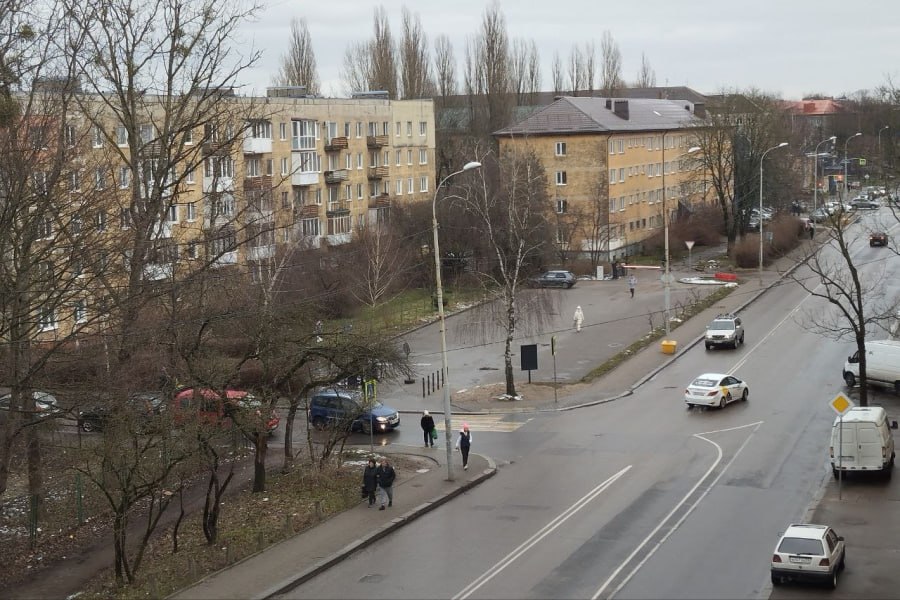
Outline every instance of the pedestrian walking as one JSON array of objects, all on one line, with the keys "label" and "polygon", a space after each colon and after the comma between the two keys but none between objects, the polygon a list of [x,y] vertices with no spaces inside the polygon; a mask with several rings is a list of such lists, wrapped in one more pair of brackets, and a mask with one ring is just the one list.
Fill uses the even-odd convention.
[{"label": "pedestrian walking", "polygon": [[428,410],[425,410],[420,420],[420,425],[423,431],[425,447],[434,447],[434,439],[436,438],[435,431],[435,423],[433,417],[430,415]]},{"label": "pedestrian walking", "polygon": [[636,282],[636,277],[633,275],[631,275],[628,280],[628,284],[630,292],[632,298],[634,297]]},{"label": "pedestrian walking", "polygon": [[379,510],[385,510],[385,500],[387,500],[387,507],[392,506],[393,496],[393,491],[392,487],[396,477],[396,473],[394,469],[390,464],[387,458],[383,458],[381,464],[377,470],[378,491],[380,506]]},{"label": "pedestrian walking", "polygon": [[456,448],[461,452],[464,471],[467,470],[467,465],[469,453],[472,441],[472,436],[467,423],[463,423],[459,436],[456,443]]},{"label": "pedestrian walking", "polygon": [[815,226],[814,222],[810,221],[809,226],[809,237],[810,239],[814,239],[815,233]]},{"label": "pedestrian walking", "polygon": [[364,471],[363,476],[362,491],[363,497],[368,499],[368,507],[372,507],[375,502],[375,494],[378,482],[378,470],[375,458],[370,458]]},{"label": "pedestrian walking", "polygon": [[573,322],[576,332],[580,332],[584,318],[584,315],[581,307],[577,305],[573,318]]}]

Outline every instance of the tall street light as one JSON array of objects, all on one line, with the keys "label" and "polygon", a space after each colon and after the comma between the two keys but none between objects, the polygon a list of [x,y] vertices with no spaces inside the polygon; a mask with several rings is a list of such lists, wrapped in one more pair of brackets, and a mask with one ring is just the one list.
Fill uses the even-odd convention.
[{"label": "tall street light", "polygon": [[887,185],[885,176],[884,163],[881,141],[881,133],[886,130],[890,128],[890,125],[886,125],[879,130],[877,135],[878,145],[878,158],[880,163],[881,169],[882,181],[882,185],[885,189],[885,194],[887,194]]},{"label": "tall street light", "polygon": [[847,146],[850,140],[863,134],[861,132],[857,132],[857,133],[853,135],[848,137],[845,141],[844,164],[844,180],[842,188],[842,202],[846,202],[847,197],[849,189],[848,170],[847,166],[848,164],[848,154]]},{"label": "tall street light", "polygon": [[759,252],[759,262],[758,269],[761,282],[762,275],[763,259],[764,254],[763,249],[763,167],[765,158],[768,153],[779,148],[788,146],[788,142],[783,142],[778,145],[765,150],[762,154],[760,161],[759,203],[759,227],[760,231]]},{"label": "tall street light", "polygon": [[829,138],[823,141],[816,145],[814,155],[814,199],[813,212],[815,212],[817,205],[817,200],[818,178],[817,172],[819,153],[819,148],[822,144],[830,142],[833,143],[836,141],[836,136],[833,135]]},{"label": "tall street light", "polygon": [[[669,227],[669,220],[667,206],[667,191],[665,181],[666,170],[665,153],[665,137],[668,132],[664,132],[662,138],[662,181],[664,232],[664,273],[663,277],[664,287],[664,308],[665,330],[666,339],[668,339],[670,332],[671,295],[670,288],[671,279],[670,262]],[[700,147],[693,147],[687,150],[687,154],[691,154],[700,150]]]},{"label": "tall street light", "polygon": [[445,432],[446,456],[448,481],[454,481],[452,467],[452,445],[451,412],[449,385],[449,376],[444,305],[441,272],[441,265],[438,230],[438,224],[436,214],[436,202],[441,187],[451,178],[466,171],[480,168],[482,163],[473,161],[465,164],[463,168],[448,175],[437,185],[433,199],[432,210],[433,239],[435,263],[436,295],[440,326],[442,367],[444,375],[443,394],[443,405]]}]

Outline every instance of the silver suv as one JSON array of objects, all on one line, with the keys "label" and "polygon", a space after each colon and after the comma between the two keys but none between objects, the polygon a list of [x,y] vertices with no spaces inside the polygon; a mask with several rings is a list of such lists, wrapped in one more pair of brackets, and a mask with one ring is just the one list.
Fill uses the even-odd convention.
[{"label": "silver suv", "polygon": [[726,347],[737,348],[739,344],[744,344],[744,330],[742,324],[741,319],[731,314],[719,314],[707,328],[705,335],[705,346],[708,351],[713,347]]}]

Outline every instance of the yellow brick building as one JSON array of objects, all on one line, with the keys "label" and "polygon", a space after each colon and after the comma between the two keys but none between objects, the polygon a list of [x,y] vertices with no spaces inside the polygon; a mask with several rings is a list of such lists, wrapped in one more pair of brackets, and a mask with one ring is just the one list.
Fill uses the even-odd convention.
[{"label": "yellow brick building", "polygon": [[557,241],[573,253],[600,252],[610,261],[641,251],[641,242],[664,228],[663,206],[672,219],[704,202],[703,182],[706,178],[696,171],[696,163],[689,160],[693,130],[703,125],[704,105],[671,100],[562,97],[516,124],[495,133],[501,153],[527,148],[537,155],[547,172],[549,193],[562,223],[567,214],[572,215],[571,225],[576,231],[558,235]]}]

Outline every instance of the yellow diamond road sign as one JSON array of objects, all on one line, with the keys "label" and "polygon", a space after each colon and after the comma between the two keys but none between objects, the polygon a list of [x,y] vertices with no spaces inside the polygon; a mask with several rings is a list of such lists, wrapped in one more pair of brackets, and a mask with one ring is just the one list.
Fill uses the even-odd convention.
[{"label": "yellow diamond road sign", "polygon": [[832,401],[831,399],[830,405],[835,412],[839,415],[842,415],[848,410],[854,406],[853,402],[843,394],[838,394]]}]

